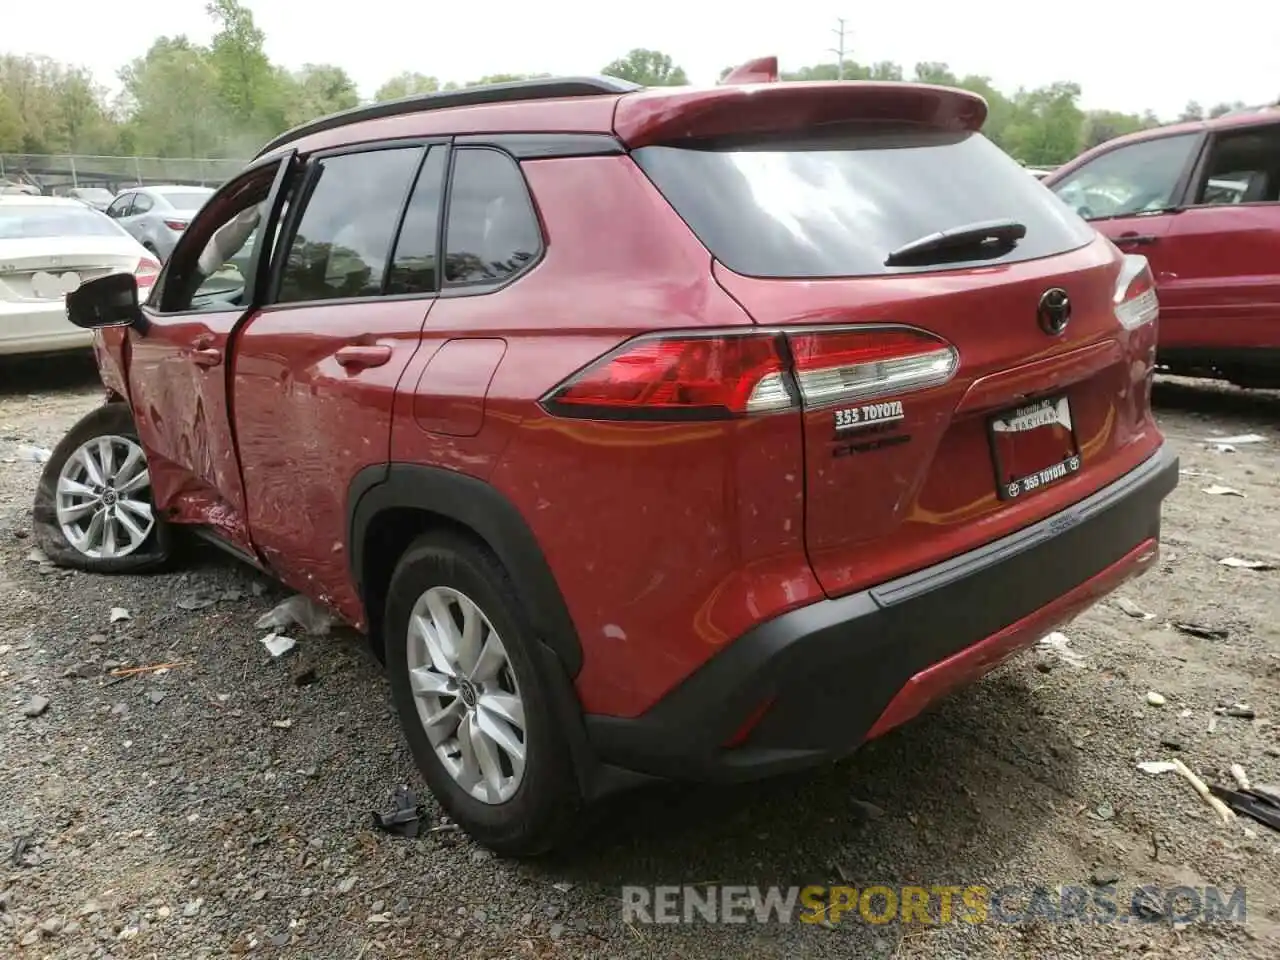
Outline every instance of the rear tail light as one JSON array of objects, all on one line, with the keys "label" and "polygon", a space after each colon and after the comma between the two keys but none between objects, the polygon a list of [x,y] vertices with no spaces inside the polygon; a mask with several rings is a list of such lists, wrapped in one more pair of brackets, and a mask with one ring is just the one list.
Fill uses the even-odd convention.
[{"label": "rear tail light", "polygon": [[955,349],[935,336],[909,327],[867,327],[858,329],[773,331],[646,336],[626,343],[568,379],[542,399],[544,409],[557,416],[588,419],[681,420],[724,419],[885,396],[941,385],[951,378],[959,361]]},{"label": "rear tail light", "polygon": [[148,258],[140,258],[134,272],[135,280],[140,293],[149,291],[156,281],[162,266],[155,260]]},{"label": "rear tail light", "polygon": [[814,406],[837,401],[863,400],[938,386],[950,380],[959,362],[956,349],[933,335],[912,328],[888,327],[830,333],[816,332],[790,336],[799,390],[806,404]]},{"label": "rear tail light", "polygon": [[170,230],[180,232],[186,229],[187,222],[179,220],[173,220],[165,219],[164,223]]},{"label": "rear tail light", "polygon": [[1114,311],[1117,319],[1124,328],[1133,330],[1158,318],[1159,306],[1154,279],[1147,259],[1140,255],[1125,255],[1114,296]]}]

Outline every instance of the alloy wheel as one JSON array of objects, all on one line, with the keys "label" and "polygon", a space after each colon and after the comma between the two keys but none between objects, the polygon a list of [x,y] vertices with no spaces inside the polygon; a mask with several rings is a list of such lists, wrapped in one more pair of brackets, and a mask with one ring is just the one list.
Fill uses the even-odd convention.
[{"label": "alloy wheel", "polygon": [[524,707],[509,656],[497,631],[476,603],[456,589],[439,586],[428,589],[417,601],[410,617],[406,647],[410,682],[420,719],[439,760],[456,782],[473,798],[492,805],[506,802],[518,791],[525,769],[527,741]]},{"label": "alloy wheel", "polygon": [[96,559],[122,558],[131,554],[145,543],[155,524],[150,497],[150,480],[144,452],[136,441],[120,435],[106,435],[87,441],[70,455],[59,473],[56,492],[56,514],[62,533],[70,545],[84,556]]}]

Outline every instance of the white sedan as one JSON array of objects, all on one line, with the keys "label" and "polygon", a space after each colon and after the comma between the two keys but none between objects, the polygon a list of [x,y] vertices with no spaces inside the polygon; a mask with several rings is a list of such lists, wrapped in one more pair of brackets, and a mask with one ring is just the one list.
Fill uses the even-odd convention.
[{"label": "white sedan", "polygon": [[159,274],[161,264],[134,239],[107,216],[74,199],[38,196],[0,195],[0,355],[50,353],[88,347],[92,342],[92,331],[73,326],[66,318],[64,296],[85,281],[111,273],[128,271],[136,275],[141,297],[147,293]]}]

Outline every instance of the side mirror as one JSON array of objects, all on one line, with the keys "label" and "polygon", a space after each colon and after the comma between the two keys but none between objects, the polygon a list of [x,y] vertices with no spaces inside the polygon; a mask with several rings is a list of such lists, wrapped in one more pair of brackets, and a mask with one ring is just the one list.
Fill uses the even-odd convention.
[{"label": "side mirror", "polygon": [[69,321],[76,326],[89,329],[117,326],[133,326],[144,333],[147,323],[139,305],[136,277],[130,273],[113,273],[86,282],[74,291],[66,295],[66,314]]}]

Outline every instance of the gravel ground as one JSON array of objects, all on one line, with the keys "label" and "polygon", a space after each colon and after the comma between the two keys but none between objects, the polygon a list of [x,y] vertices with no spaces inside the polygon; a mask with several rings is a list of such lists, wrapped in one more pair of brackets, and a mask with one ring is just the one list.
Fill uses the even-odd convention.
[{"label": "gravel ground", "polygon": [[[400,782],[420,786],[396,727],[383,678],[354,635],[301,640],[294,654],[275,661],[263,650],[253,621],[286,594],[233,561],[198,552],[165,576],[107,578],[55,570],[30,559],[30,497],[40,467],[24,459],[26,445],[50,447],[101,395],[88,365],[66,360],[0,369],[0,957],[188,958],[243,954],[324,958],[513,957],[1094,957],[1142,950],[1147,957],[1275,957],[1280,955],[1280,835],[1248,820],[1223,826],[1183,779],[1139,773],[1136,761],[1178,756],[1210,782],[1229,783],[1228,764],[1240,763],[1256,783],[1280,783],[1280,572],[1231,569],[1217,562],[1229,554],[1280,563],[1280,396],[1170,380],[1157,388],[1162,424],[1183,457],[1184,480],[1167,506],[1162,565],[1123,594],[1154,618],[1139,620],[1108,601],[1065,629],[1078,662],[1048,650],[1030,653],[841,765],[736,790],[665,787],[627,796],[596,810],[576,848],[537,865],[498,861],[445,823],[428,798],[428,832],[410,841],[373,830],[370,815]],[[622,923],[621,884],[836,884],[843,877],[856,884],[1088,884],[1115,878],[1123,898],[1138,884],[1247,886],[1247,923],[1032,923],[651,925]],[[1216,453],[1203,437],[1259,432],[1267,442]],[[1186,620],[1226,632],[1209,639],[1183,634],[1171,624]],[[1256,719],[1219,716],[1210,730],[1215,706],[1251,704]],[[112,668],[163,663],[177,666],[116,680]],[[1205,494],[1214,482],[1238,489],[1246,498]],[[35,696],[49,700],[41,716],[23,713]],[[110,623],[111,608],[126,607],[131,619]]]}]

